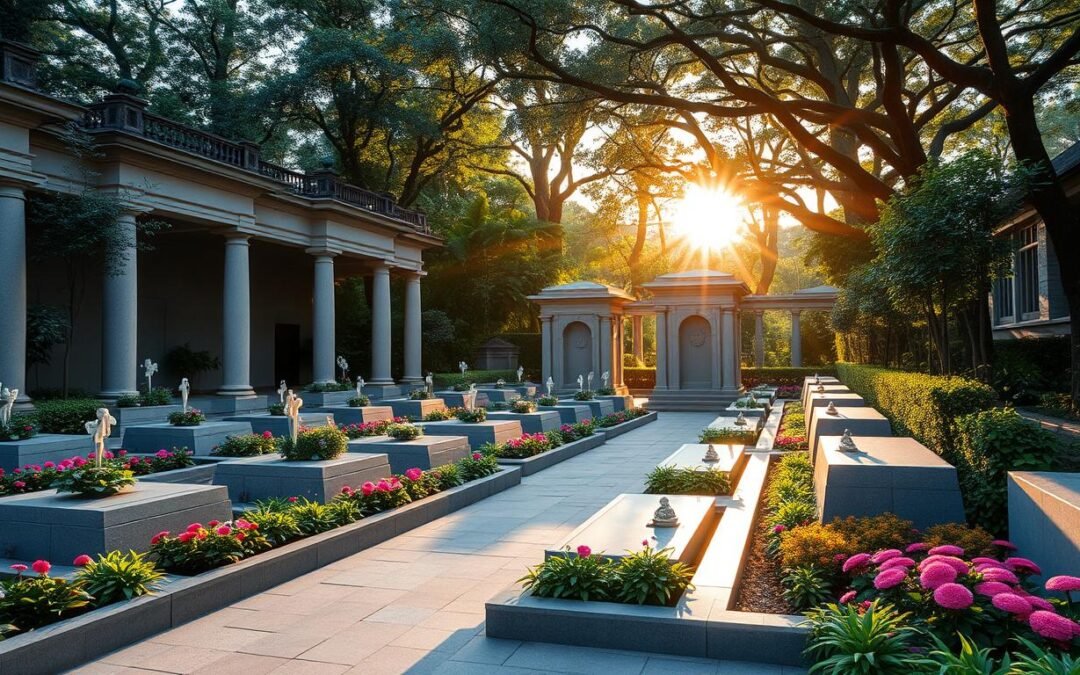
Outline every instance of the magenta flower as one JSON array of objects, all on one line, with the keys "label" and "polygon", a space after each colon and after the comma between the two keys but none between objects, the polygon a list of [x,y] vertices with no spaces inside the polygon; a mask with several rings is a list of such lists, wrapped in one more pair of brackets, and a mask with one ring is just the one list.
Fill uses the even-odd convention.
[{"label": "magenta flower", "polygon": [[985,581],[997,581],[1010,584],[1015,584],[1019,583],[1018,577],[1012,572],[1006,569],[988,567],[979,571]]},{"label": "magenta flower", "polygon": [[362,495],[366,497],[371,495],[375,490],[375,485],[370,480],[362,484],[361,489]]},{"label": "magenta flower", "polygon": [[901,556],[891,558],[882,563],[879,569],[883,570],[901,567],[907,569],[915,566],[915,561],[908,557]]},{"label": "magenta flower", "polygon": [[191,523],[185,530],[192,533],[196,532],[201,529],[202,529],[202,525],[199,523]]},{"label": "magenta flower", "polygon": [[153,545],[159,543],[163,539],[169,536],[169,531],[162,531],[154,535],[151,539],[151,544]]},{"label": "magenta flower", "polygon": [[46,461],[43,465],[46,469],[50,469],[55,467],[56,466],[54,462],[50,461]]},{"label": "magenta flower", "polygon": [[28,569],[28,566],[24,564],[13,564],[9,567],[20,575]]},{"label": "magenta flower", "polygon": [[995,559],[981,556],[972,558],[971,561],[977,568],[984,565],[996,567],[1004,567],[1003,563]]},{"label": "magenta flower", "polygon": [[772,531],[774,534],[778,534],[783,532],[787,529],[785,525],[781,524],[778,524],[773,527]]},{"label": "magenta flower", "polygon": [[1025,598],[1029,601],[1034,609],[1052,612],[1056,612],[1055,607],[1050,602],[1043,598],[1033,595],[1025,594]]},{"label": "magenta flower", "polygon": [[942,545],[929,549],[929,555],[960,556],[964,555],[964,549],[954,545]]},{"label": "magenta flower", "polygon": [[472,455],[472,459],[474,460],[478,460],[482,459],[482,455],[479,453],[473,453]]},{"label": "magenta flower", "polygon": [[854,601],[857,595],[856,591],[850,590],[840,596],[839,601],[840,604],[848,604]]},{"label": "magenta flower", "polygon": [[224,525],[216,529],[216,532],[218,535],[225,536],[231,533],[231,527]]},{"label": "magenta flower", "polygon": [[163,459],[168,457],[168,453],[165,449],[161,449],[155,453],[155,457]]},{"label": "magenta flower", "polygon": [[906,578],[907,574],[907,570],[902,568],[895,567],[881,572],[874,578],[874,587],[879,590],[885,590],[893,588],[902,583]]},{"label": "magenta flower", "polygon": [[909,545],[905,548],[905,552],[909,554],[913,553],[926,551],[930,548],[929,545],[921,542],[917,542]]},{"label": "magenta flower", "polygon": [[1043,637],[1066,642],[1070,640],[1076,635],[1080,634],[1080,625],[1067,618],[1046,610],[1036,610],[1029,616],[1029,624],[1033,631]]},{"label": "magenta flower", "polygon": [[993,597],[1002,593],[1011,593],[1015,590],[1010,586],[1004,583],[996,581],[985,581],[975,585],[974,590],[979,594],[989,597]]},{"label": "magenta flower", "polygon": [[853,555],[845,560],[842,567],[842,571],[846,573],[865,566],[870,562],[871,556],[867,553],[860,553]]},{"label": "magenta flower", "polygon": [[1067,592],[1080,591],[1080,577],[1065,575],[1053,576],[1045,582],[1045,589],[1052,591]]},{"label": "magenta flower", "polygon": [[579,557],[584,558],[588,558],[591,554],[591,548],[585,545],[581,545],[577,547],[577,553]]},{"label": "magenta flower", "polygon": [[871,562],[879,565],[889,560],[897,558],[902,556],[902,552],[897,549],[885,549],[874,554],[871,559]]},{"label": "magenta flower", "polygon": [[642,545],[643,547],[647,547],[649,546],[649,542],[647,539],[643,539],[642,541]]},{"label": "magenta flower", "polygon": [[920,584],[927,589],[936,589],[943,585],[953,583],[956,579],[958,575],[956,570],[951,566],[942,562],[934,562],[922,570],[920,577]]},{"label": "magenta flower", "polygon": [[421,469],[415,467],[409,469],[404,473],[405,477],[411,481],[416,481],[420,479],[423,473]]},{"label": "magenta flower", "polygon": [[73,566],[81,567],[86,566],[92,562],[91,556],[83,554],[75,558],[73,562]]},{"label": "magenta flower", "polygon": [[940,606],[947,609],[958,610],[965,609],[971,606],[974,599],[970,590],[966,587],[962,585],[954,583],[946,583],[939,586],[934,590],[933,597],[935,602]]},{"label": "magenta flower", "polygon": [[992,599],[992,603],[996,608],[1009,613],[1024,616],[1030,615],[1033,610],[1031,603],[1025,598],[1014,593],[1005,592],[994,595]]},{"label": "magenta flower", "polygon": [[1007,567],[1018,574],[1033,574],[1040,575],[1042,572],[1040,567],[1035,563],[1027,558],[1017,557],[1009,557],[1004,562]]},{"label": "magenta flower", "polygon": [[919,564],[919,570],[924,569],[929,565],[935,563],[943,563],[950,566],[960,575],[966,574],[970,571],[967,563],[960,559],[952,556],[944,555],[930,555]]},{"label": "magenta flower", "polygon": [[51,569],[51,565],[48,561],[42,560],[36,560],[31,566],[34,572],[38,574],[43,576],[48,574]]},{"label": "magenta flower", "polygon": [[297,496],[290,496],[287,501],[290,503],[295,503],[299,500]]},{"label": "magenta flower", "polygon": [[993,546],[1007,550],[1017,550],[1017,548],[1011,541],[998,539],[991,542]]}]

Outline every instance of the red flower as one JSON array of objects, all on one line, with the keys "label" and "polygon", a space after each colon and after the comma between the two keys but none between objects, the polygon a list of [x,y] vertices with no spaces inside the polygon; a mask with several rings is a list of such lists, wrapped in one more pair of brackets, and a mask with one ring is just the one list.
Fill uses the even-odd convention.
[{"label": "red flower", "polygon": [[151,539],[151,544],[154,545],[158,543],[163,539],[169,536],[169,531],[162,531],[154,535]]},{"label": "red flower", "polygon": [[28,566],[24,564],[13,564],[9,567],[20,575],[28,569]]},{"label": "red flower", "polygon": [[273,434],[268,430],[267,430],[263,432],[262,437],[266,439],[270,439],[273,438]]},{"label": "red flower", "polygon": [[473,453],[472,458],[474,460],[478,460],[482,459],[482,455],[479,453]]},{"label": "red flower", "polygon": [[186,531],[177,536],[177,540],[185,544],[195,537],[195,532]]},{"label": "red flower", "polygon": [[186,529],[187,532],[192,533],[196,532],[201,529],[202,529],[202,525],[199,523],[191,523]]},{"label": "red flower", "polygon": [[48,561],[42,560],[36,560],[31,566],[32,570],[39,574],[43,576],[48,574],[51,569],[51,565]]},{"label": "red flower", "polygon": [[295,503],[298,501],[298,497],[294,496],[292,496],[288,498],[288,502],[291,503]]},{"label": "red flower", "polygon": [[228,535],[232,531],[230,527],[224,525],[216,529],[216,533],[219,535],[224,536]]},{"label": "red flower", "polygon": [[82,567],[87,565],[91,563],[92,561],[91,557],[85,554],[82,554],[75,558],[73,562],[74,566]]},{"label": "red flower", "polygon": [[579,557],[584,558],[588,558],[591,554],[591,548],[585,545],[581,545],[577,547],[577,553]]}]

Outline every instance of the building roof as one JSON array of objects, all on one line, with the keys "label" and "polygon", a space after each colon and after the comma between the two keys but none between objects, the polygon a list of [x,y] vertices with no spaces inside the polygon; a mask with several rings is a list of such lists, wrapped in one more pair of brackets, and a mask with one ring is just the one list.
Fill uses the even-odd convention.
[{"label": "building roof", "polygon": [[1055,171],[1059,176],[1063,176],[1080,167],[1080,142],[1076,142],[1065,150],[1052,159],[1051,163]]},{"label": "building roof", "polygon": [[541,290],[539,294],[528,296],[529,300],[585,299],[589,298],[596,299],[609,299],[634,300],[635,298],[623,289],[592,281],[577,281],[569,283],[546,287]]}]

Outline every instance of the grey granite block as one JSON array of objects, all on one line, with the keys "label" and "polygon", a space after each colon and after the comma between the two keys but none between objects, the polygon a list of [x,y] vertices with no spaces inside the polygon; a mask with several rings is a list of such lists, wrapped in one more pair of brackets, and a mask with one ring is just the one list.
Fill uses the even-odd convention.
[{"label": "grey granite block", "polygon": [[591,407],[583,403],[573,402],[573,403],[554,405],[556,406],[539,406],[538,411],[547,411],[549,410],[557,412],[560,416],[562,424],[571,424],[586,421],[592,419],[593,415]]},{"label": "grey granite block", "polygon": [[589,407],[592,417],[597,418],[610,414],[614,412],[614,406],[611,400],[602,400],[596,399],[588,401],[575,401],[572,397],[567,399],[561,399],[558,404],[562,405],[575,406],[585,405]]},{"label": "grey granite block", "polygon": [[736,407],[735,402],[727,406],[724,410],[724,416],[728,417],[737,418],[738,414],[742,413],[745,418],[758,418],[762,420],[768,416],[770,410],[769,406],[761,408],[740,408]]},{"label": "grey granite block", "polygon": [[312,392],[304,391],[296,393],[303,401],[304,407],[313,408],[319,408],[331,406],[347,405],[348,400],[355,396],[355,390],[348,389],[344,391],[332,392]]},{"label": "grey granite block", "polygon": [[420,424],[424,429],[425,435],[432,436],[465,436],[472,448],[479,448],[485,444],[492,443],[498,444],[519,437],[523,434],[521,422],[514,420],[486,420],[482,422],[470,423],[455,420],[438,422],[428,422]]},{"label": "grey granite block", "polygon": [[28,465],[42,464],[47,461],[57,462],[77,455],[86,456],[94,450],[88,435],[39,434],[27,440],[0,442],[0,468],[8,471]]},{"label": "grey granite block", "polygon": [[607,437],[603,434],[597,433],[592,435],[555,448],[534,456],[520,459],[508,458],[500,458],[498,461],[500,465],[520,467],[523,476],[528,476],[594,448],[604,443]]},{"label": "grey granite block", "polygon": [[182,405],[164,405],[162,406],[146,406],[109,408],[111,412],[117,420],[117,427],[123,427],[140,424],[165,423],[170,413],[182,411]]},{"label": "grey granite block", "polygon": [[83,553],[93,555],[114,550],[146,550],[153,535],[162,530],[180,531],[192,522],[204,522],[214,519],[225,521],[231,518],[231,506],[224,487],[203,485],[139,482],[131,492],[98,499],[56,494],[55,490],[8,496],[0,500],[0,540],[5,558],[69,560]]},{"label": "grey granite block", "polygon": [[[454,391],[437,391],[434,395],[443,400],[447,407],[456,408],[460,408],[465,407],[465,401],[466,393]],[[485,407],[491,403],[486,394],[478,391],[474,403],[476,407]]]},{"label": "grey granite block", "polygon": [[[249,423],[253,433],[260,434],[269,431],[273,436],[284,437],[290,434],[288,417],[266,414],[258,414],[256,415],[245,415],[226,417],[226,421]],[[334,419],[333,413],[327,412],[302,412],[299,417],[301,426],[311,428],[327,426],[329,416],[331,423]]]},{"label": "grey granite block", "polygon": [[629,395],[597,395],[596,400],[604,401],[604,400],[612,402],[614,412],[624,411],[634,407],[633,401],[633,397]]},{"label": "grey granite block", "polygon": [[439,398],[434,398],[430,399],[417,400],[403,399],[392,399],[383,402],[392,407],[394,415],[400,417],[409,417],[416,420],[421,420],[429,413],[437,411],[445,410],[447,406],[443,399]]},{"label": "grey granite block", "polygon": [[805,417],[807,425],[811,424],[814,417],[825,414],[830,402],[836,409],[866,407],[866,402],[862,397],[853,393],[836,393],[816,394],[812,393],[806,398]]},{"label": "grey granite block", "polygon": [[187,483],[192,484],[212,485],[218,463],[209,461],[204,463],[197,463],[195,466],[150,474],[138,478],[140,482]]},{"label": "grey granite block", "polygon": [[362,392],[373,400],[381,400],[400,397],[408,390],[413,388],[404,385],[390,384],[383,385],[373,384],[367,384],[363,387]]},{"label": "grey granite block", "polygon": [[506,411],[490,411],[487,416],[487,420],[498,421],[518,421],[521,425],[523,432],[532,434],[558,430],[562,424],[560,416],[556,411],[549,409],[538,409],[537,412],[527,413],[517,413]]},{"label": "grey granite block", "polygon": [[203,413],[218,415],[233,415],[267,410],[266,397],[258,396],[237,397],[231,396],[211,396],[209,397],[199,397],[197,401],[190,401],[191,407],[202,409]]},{"label": "grey granite block", "polygon": [[348,442],[349,453],[383,453],[387,455],[393,473],[402,473],[410,468],[416,467],[426,469],[460,460],[469,455],[471,451],[468,439],[463,436],[424,436],[406,441],[393,440],[385,436],[358,439]]},{"label": "grey granite block", "polygon": [[485,388],[477,390],[478,394],[482,394],[486,396],[489,402],[496,403],[506,403],[523,397],[517,390],[509,387],[500,389],[494,388]]},{"label": "grey granite block", "polygon": [[391,474],[386,454],[372,454],[346,453],[340,457],[329,460],[301,461],[286,461],[275,455],[233,459],[218,463],[215,482],[227,487],[230,499],[244,503],[268,498],[297,496],[324,503],[330,501],[345,486],[356,487],[367,481],[376,481]]},{"label": "grey granite block", "polygon": [[[826,395],[834,395],[854,393],[845,385],[838,383],[821,383],[821,387]],[[803,387],[800,397],[800,403],[806,408],[809,406],[808,402],[811,396],[818,393],[816,386]]]},{"label": "grey granite block", "polygon": [[820,438],[824,436],[841,436],[846,429],[856,436],[874,436],[887,437],[892,436],[892,427],[886,418],[872,407],[837,407],[837,415],[826,414],[823,409],[821,414],[806,418],[807,438],[812,463],[816,461]]},{"label": "grey granite block", "polygon": [[244,422],[208,421],[196,426],[175,426],[168,424],[138,425],[125,429],[122,439],[122,446],[130,452],[143,453],[153,453],[160,449],[187,448],[197,455],[209,455],[214,448],[222,443],[230,436],[252,433],[251,424]]},{"label": "grey granite block", "polygon": [[327,406],[319,410],[332,414],[336,423],[340,425],[362,424],[371,422],[389,420],[395,417],[391,406],[380,406],[370,405],[362,407],[338,406]]},{"label": "grey granite block", "polygon": [[1036,472],[1025,471],[1008,473],[1009,539],[1020,548],[1021,554],[1032,559],[1041,566],[1044,580],[1056,575],[1075,574],[1080,568],[1080,473]]}]

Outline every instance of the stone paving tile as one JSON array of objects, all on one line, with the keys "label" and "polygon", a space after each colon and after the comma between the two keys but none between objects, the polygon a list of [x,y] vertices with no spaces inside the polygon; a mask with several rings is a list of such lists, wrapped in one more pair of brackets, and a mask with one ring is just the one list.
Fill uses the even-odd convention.
[{"label": "stone paving tile", "polygon": [[716,416],[710,413],[662,413],[658,421],[523,480],[521,484],[422,527],[242,601],[213,614],[107,656],[76,671],[92,675],[131,672],[190,672],[292,675],[339,675],[343,673],[397,673],[449,675],[526,675],[543,672],[632,673],[711,673],[717,675],[799,675],[802,669],[494,639],[483,636],[485,602],[513,584],[531,566],[542,560],[544,548],[563,538],[618,493],[640,491],[645,473],[684,442],[694,442],[698,431]]}]

